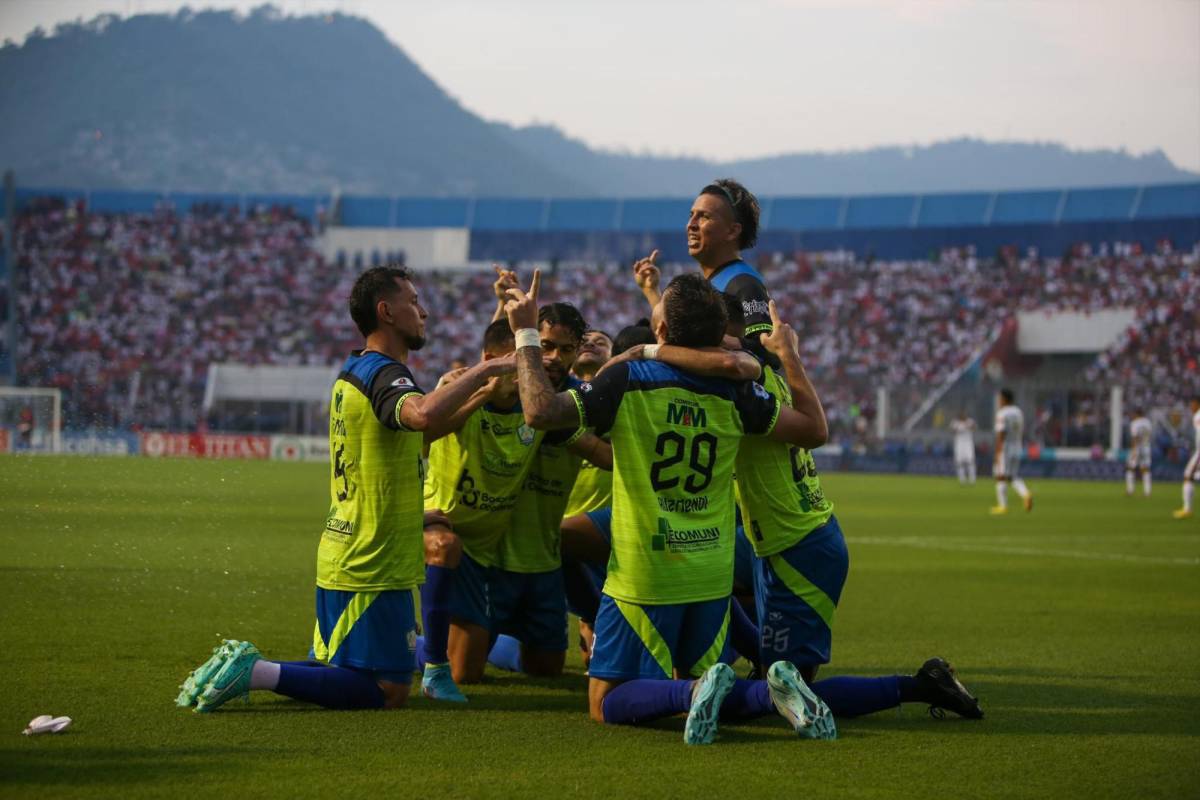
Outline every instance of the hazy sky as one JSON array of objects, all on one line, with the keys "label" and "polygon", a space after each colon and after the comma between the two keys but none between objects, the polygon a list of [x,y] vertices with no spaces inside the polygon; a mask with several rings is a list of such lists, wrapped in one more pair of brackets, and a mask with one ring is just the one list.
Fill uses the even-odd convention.
[{"label": "hazy sky", "polygon": [[[923,2],[860,0],[411,0],[275,0],[289,14],[334,9],[370,18],[467,108],[487,118],[515,123],[551,122],[593,146],[727,159],[799,151],[855,149],[883,144],[920,144],[965,135],[994,140],[1055,140],[1076,148],[1124,147],[1137,155],[1161,147],[1177,165],[1200,172],[1200,0],[930,0]],[[178,9],[184,3],[153,0],[0,0],[0,37],[21,41],[31,28],[106,12],[122,14]],[[259,2],[199,2],[192,6],[250,9]]]}]

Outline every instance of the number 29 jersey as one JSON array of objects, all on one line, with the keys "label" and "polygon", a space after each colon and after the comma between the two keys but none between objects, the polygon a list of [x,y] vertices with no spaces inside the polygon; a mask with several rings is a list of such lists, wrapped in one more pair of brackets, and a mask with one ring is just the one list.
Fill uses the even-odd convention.
[{"label": "number 29 jersey", "polygon": [[650,605],[690,603],[722,598],[731,592],[735,533],[733,486],[734,463],[743,433],[763,434],[771,432],[779,415],[779,401],[756,384],[698,377],[657,361],[631,361],[613,365],[592,382],[572,390],[583,424],[611,437],[614,461],[613,480],[612,547],[604,593],[616,599]]}]

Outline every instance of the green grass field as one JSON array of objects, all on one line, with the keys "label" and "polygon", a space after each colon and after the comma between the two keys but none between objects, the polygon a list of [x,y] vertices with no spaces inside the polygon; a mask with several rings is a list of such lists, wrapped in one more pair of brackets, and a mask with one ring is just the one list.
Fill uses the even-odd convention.
[{"label": "green grass field", "polygon": [[[992,485],[961,489],[952,480],[831,474],[824,479],[850,543],[852,566],[835,627],[834,660],[823,675],[911,672],[929,655],[945,655],[984,704],[986,721],[934,720],[919,705],[842,723],[838,742],[797,741],[778,716],[727,728],[711,748],[685,747],[679,718],[641,729],[597,725],[585,713],[585,680],[574,652],[562,680],[534,680],[498,673],[470,691],[469,708],[451,708],[416,699],[402,712],[327,712],[263,693],[206,717],[173,706],[177,685],[222,637],[249,638],[273,658],[302,659],[311,640],[315,544],[327,502],[326,470],[321,465],[0,456],[0,594],[5,636],[0,655],[0,794],[64,796],[418,796],[668,797],[1200,797],[1200,519],[1173,521],[1179,484],[1159,484],[1152,500],[1126,499],[1119,484],[1034,481],[1037,510],[991,519]],[[60,736],[22,737],[24,723],[41,713],[72,716],[75,725]]]}]

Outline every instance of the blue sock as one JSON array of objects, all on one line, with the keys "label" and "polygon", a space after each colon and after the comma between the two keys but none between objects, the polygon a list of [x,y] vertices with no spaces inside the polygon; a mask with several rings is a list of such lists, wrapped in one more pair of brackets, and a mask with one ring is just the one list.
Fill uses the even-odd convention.
[{"label": "blue sock", "polygon": [[874,678],[843,676],[813,682],[810,687],[829,707],[835,717],[857,717],[896,707],[901,703],[901,682],[904,676],[891,676]]},{"label": "blue sock", "polygon": [[502,634],[498,636],[488,655],[488,662],[501,669],[513,672],[522,672],[521,645],[519,641],[510,636]]},{"label": "blue sock", "polygon": [[721,719],[749,719],[773,713],[775,709],[769,695],[768,686],[766,680],[757,680],[737,679],[732,689],[721,706],[720,715]]},{"label": "blue sock", "polygon": [[744,609],[736,599],[731,599],[730,607],[731,611],[729,633],[732,644],[737,653],[757,667],[761,664],[759,630],[756,625],[752,622]]},{"label": "blue sock", "polygon": [[450,625],[450,602],[455,570],[443,567],[426,565],[426,580],[421,589],[421,607],[425,641],[425,659],[426,663],[441,664],[448,663],[447,651]]},{"label": "blue sock", "polygon": [[341,667],[303,665],[292,662],[280,663],[281,668],[276,693],[332,709],[360,709],[383,708],[385,700],[384,694],[374,679],[367,673]]},{"label": "blue sock", "polygon": [[425,636],[417,636],[414,653],[415,667],[415,672],[423,672],[425,664],[428,660],[425,651]]},{"label": "blue sock", "polygon": [[636,679],[620,684],[607,694],[602,705],[604,720],[607,724],[637,724],[688,711],[690,707],[693,681],[683,680],[668,680]]}]

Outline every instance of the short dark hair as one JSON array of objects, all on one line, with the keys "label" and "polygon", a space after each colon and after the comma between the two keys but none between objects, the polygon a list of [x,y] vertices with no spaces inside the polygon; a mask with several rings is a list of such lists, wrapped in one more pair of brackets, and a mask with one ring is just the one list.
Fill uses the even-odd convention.
[{"label": "short dark hair", "polygon": [[1002,399],[1007,403],[1014,403],[1014,394],[1011,388],[1002,388],[999,393]]},{"label": "short dark hair", "polygon": [[756,197],[738,181],[728,178],[715,180],[701,190],[700,195],[711,194],[725,199],[731,207],[736,222],[743,226],[737,242],[740,249],[750,249],[756,244],[759,227],[760,207]]},{"label": "short dark hair", "polygon": [[552,326],[558,325],[568,328],[573,334],[577,341],[581,341],[588,327],[582,315],[575,306],[569,303],[561,302],[556,302],[540,307],[538,315],[538,329],[544,324],[548,323]]},{"label": "short dark hair", "polygon": [[350,293],[349,304],[350,315],[364,338],[374,332],[378,327],[376,307],[379,302],[398,290],[397,281],[412,281],[413,273],[404,267],[390,266],[382,266],[369,269],[358,276]]},{"label": "short dark hair", "polygon": [[484,334],[483,341],[483,348],[485,352],[492,352],[503,349],[507,343],[515,343],[514,334],[506,317],[502,317],[489,324]]},{"label": "short dark hair", "polygon": [[719,346],[724,338],[728,317],[721,294],[700,273],[684,273],[671,280],[663,294],[663,313],[667,328],[666,343],[688,347]]},{"label": "short dark hair", "polygon": [[636,324],[623,328],[613,341],[612,353],[614,357],[628,350],[632,347],[638,345],[652,344],[656,343],[656,337],[648,325]]}]

